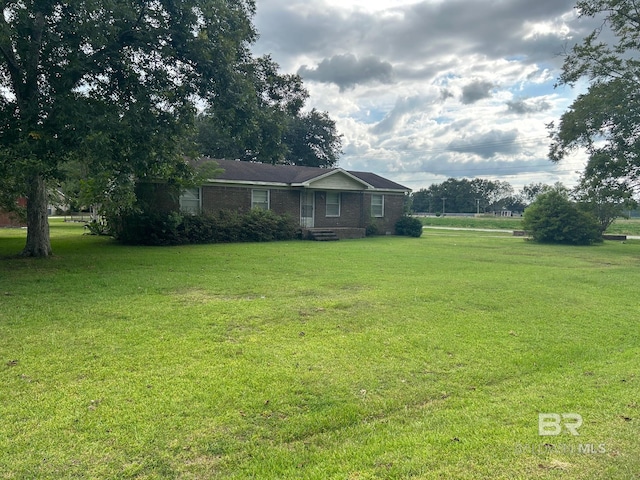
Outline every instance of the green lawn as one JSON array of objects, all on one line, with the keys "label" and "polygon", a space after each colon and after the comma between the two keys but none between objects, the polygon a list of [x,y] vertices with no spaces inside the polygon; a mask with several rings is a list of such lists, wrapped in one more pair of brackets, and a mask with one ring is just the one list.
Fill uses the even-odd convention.
[{"label": "green lawn", "polygon": [[[421,217],[420,219],[425,226],[433,226],[465,228],[505,229],[509,230],[521,229],[521,217],[495,217],[491,216],[483,217],[467,217],[445,216],[443,217]],[[614,222],[606,232],[612,234],[640,235],[640,219],[636,218],[630,219],[618,218]]]},{"label": "green lawn", "polygon": [[[295,242],[156,248],[121,247],[106,238],[82,236],[82,226],[56,223],[51,227],[55,257],[46,261],[10,258],[24,243],[23,230],[0,230],[0,443],[0,479],[62,478],[209,479],[479,479],[628,479],[640,477],[640,303],[640,241],[609,242],[593,247],[541,246],[510,235],[428,230],[420,239],[388,237],[336,242]],[[538,413],[576,413],[584,418],[578,435],[539,436]]]}]

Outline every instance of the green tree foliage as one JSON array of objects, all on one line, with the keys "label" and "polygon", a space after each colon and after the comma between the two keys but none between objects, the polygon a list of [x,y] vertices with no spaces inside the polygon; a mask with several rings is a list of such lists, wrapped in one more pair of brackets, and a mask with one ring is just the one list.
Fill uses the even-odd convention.
[{"label": "green tree foliage", "polygon": [[249,45],[256,37],[251,20],[255,7],[253,0],[122,0],[75,0],[71,2],[52,0],[6,0],[0,20],[0,174],[3,189],[11,188],[3,197],[27,196],[28,237],[23,255],[46,256],[51,253],[46,212],[47,186],[64,178],[64,164],[74,159],[84,162],[92,174],[86,187],[104,199],[132,199],[133,183],[138,177],[179,178],[187,173],[183,160],[184,138],[193,123],[196,101],[214,105],[229,101],[229,92],[242,92],[244,73],[242,68],[250,58]]},{"label": "green tree foliage", "polygon": [[510,209],[517,200],[514,196],[512,186],[507,182],[493,181],[482,179],[475,179],[471,180],[450,178],[441,184],[433,184],[429,188],[420,190],[412,194],[412,211],[417,212],[427,212],[431,213],[442,212],[443,198],[445,198],[444,204],[445,212],[456,213],[471,213],[484,212],[491,208],[501,209],[503,207]]},{"label": "green tree foliage", "polygon": [[[577,2],[577,9],[581,17],[605,18],[603,23],[571,51],[565,60],[559,84],[573,85],[581,78],[587,78],[592,84],[586,93],[579,96],[562,116],[558,125],[551,124],[550,128],[553,140],[550,151],[551,160],[559,162],[576,149],[585,148],[589,155],[589,161],[583,175],[584,184],[601,183],[609,194],[619,192],[621,201],[631,191],[638,188],[640,176],[640,59],[637,54],[640,49],[640,6],[635,0],[582,0]],[[607,43],[602,38],[612,38],[613,42]]]},{"label": "green tree foliage", "polygon": [[288,164],[325,167],[335,166],[342,151],[342,140],[336,129],[335,123],[326,112],[321,112],[314,109],[309,112],[303,112],[308,93],[298,75],[283,75],[278,73],[279,66],[268,55],[251,61],[245,67],[244,81],[237,91],[231,92],[225,102],[213,106],[198,117],[197,141],[199,154],[215,158],[225,158],[276,164]]},{"label": "green tree foliage", "polygon": [[221,99],[198,116],[196,141],[199,154],[215,158],[236,159],[269,163],[279,163],[285,160],[288,150],[283,140],[290,118],[298,116],[309,94],[303,87],[301,78],[296,75],[282,75],[278,73],[278,65],[268,56],[259,58],[249,60],[241,67],[243,74],[236,84],[234,89],[226,93]]},{"label": "green tree foliage", "polygon": [[617,182],[608,182],[603,179],[589,176],[583,175],[579,184],[573,191],[573,197],[578,201],[578,205],[580,209],[594,215],[599,221],[601,233],[604,233],[617,217],[622,216],[625,209],[632,209],[637,207],[637,202],[632,198],[631,193],[628,189],[621,189]]},{"label": "green tree foliage", "polygon": [[540,194],[550,190],[552,187],[548,185],[539,182],[537,183],[532,183],[524,186],[521,191],[520,195],[524,204],[527,205],[533,203]]},{"label": "green tree foliage", "polygon": [[396,222],[395,227],[395,231],[397,235],[404,236],[408,236],[417,238],[421,236],[423,232],[423,226],[421,221],[417,218],[407,216],[403,216]]},{"label": "green tree foliage", "polygon": [[503,207],[513,210],[512,206],[514,197],[514,191],[512,186],[506,181],[494,181],[478,178],[471,180],[472,193],[479,202],[476,202],[476,212],[479,205],[481,211],[500,209]]},{"label": "green tree foliage", "polygon": [[413,192],[410,196],[410,207],[411,211],[415,212],[424,213],[430,213],[432,209],[430,194],[428,189],[423,188]]},{"label": "green tree foliage", "polygon": [[544,193],[540,194],[537,198],[524,212],[523,227],[532,237],[536,242],[581,245],[587,245],[602,241],[602,233],[598,221],[590,214],[578,209],[576,205],[570,201],[566,189],[554,188]]},{"label": "green tree foliage", "polygon": [[331,167],[336,164],[342,151],[342,141],[341,136],[337,134],[336,124],[327,113],[314,109],[309,112],[300,114],[290,119],[283,139],[288,151],[285,163],[296,165],[319,167]]},{"label": "green tree foliage", "polygon": [[[473,190],[471,180],[450,178],[440,184],[432,184],[428,189],[417,192],[414,196],[414,201],[413,205],[414,211],[438,212],[442,213],[444,204],[444,212],[461,213],[459,212],[471,213],[476,211],[475,191]],[[428,205],[428,210],[418,210],[417,207]],[[485,198],[482,203],[486,202]]]},{"label": "green tree foliage", "polygon": [[493,204],[488,208],[492,211],[497,212],[506,210],[513,212],[522,212],[526,208],[528,204],[524,202],[524,201],[521,195],[512,194],[505,197],[500,198]]}]

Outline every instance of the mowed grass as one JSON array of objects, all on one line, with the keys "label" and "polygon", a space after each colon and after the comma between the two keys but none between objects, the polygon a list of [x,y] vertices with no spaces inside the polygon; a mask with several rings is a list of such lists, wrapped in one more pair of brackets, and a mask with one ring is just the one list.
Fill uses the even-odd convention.
[{"label": "mowed grass", "polygon": [[[499,229],[510,230],[517,230],[522,228],[521,223],[522,217],[492,217],[494,216],[469,217],[445,216],[443,217],[419,217],[424,226],[434,226],[464,228]],[[623,234],[635,236],[640,235],[640,219],[636,218],[627,219],[623,218],[617,218],[610,226],[607,230],[607,234]]]},{"label": "mowed grass", "polygon": [[[82,236],[82,226],[57,223],[52,226],[54,258],[45,261],[10,258],[25,242],[22,230],[0,230],[0,350],[0,478],[271,479],[463,479],[496,478],[628,479],[640,477],[640,303],[640,242],[609,242],[593,247],[540,246],[509,235],[428,230],[420,239],[391,237],[335,242],[295,242],[155,248],[122,247],[105,238]],[[538,413],[576,413],[584,418],[578,435],[539,436]]]}]

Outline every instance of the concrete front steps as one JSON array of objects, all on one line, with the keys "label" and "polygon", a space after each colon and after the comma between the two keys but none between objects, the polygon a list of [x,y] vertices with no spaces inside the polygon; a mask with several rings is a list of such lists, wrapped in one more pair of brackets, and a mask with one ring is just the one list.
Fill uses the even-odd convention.
[{"label": "concrete front steps", "polygon": [[338,241],[339,238],[334,231],[326,229],[309,229],[308,232],[308,239],[316,241]]},{"label": "concrete front steps", "polygon": [[315,228],[305,229],[303,232],[303,238],[318,241],[334,241],[342,239],[351,239],[364,238],[366,232],[364,228],[336,227],[331,228]]}]

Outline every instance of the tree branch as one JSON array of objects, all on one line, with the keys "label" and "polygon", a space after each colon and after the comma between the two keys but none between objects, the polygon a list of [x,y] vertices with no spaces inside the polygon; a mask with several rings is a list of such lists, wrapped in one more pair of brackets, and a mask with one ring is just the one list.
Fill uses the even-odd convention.
[{"label": "tree branch", "polygon": [[4,15],[0,15],[0,51],[5,61],[11,79],[13,90],[17,100],[18,104],[22,104],[22,93],[20,88],[22,81],[22,72],[20,66],[17,61],[11,43],[10,28],[5,19]]},{"label": "tree branch", "polygon": [[29,55],[26,63],[25,70],[26,75],[25,84],[26,94],[29,95],[37,90],[38,70],[42,45],[42,40],[45,23],[45,18],[43,12],[36,12],[32,27],[31,40],[30,44]]}]

